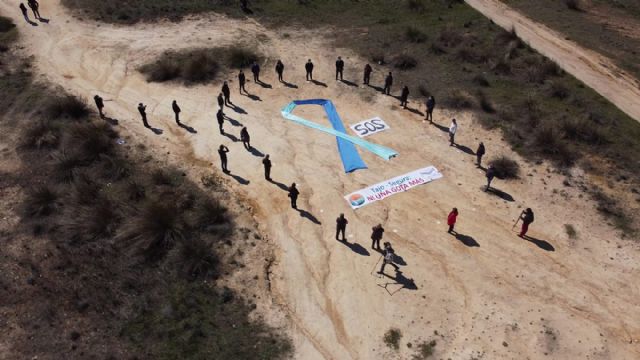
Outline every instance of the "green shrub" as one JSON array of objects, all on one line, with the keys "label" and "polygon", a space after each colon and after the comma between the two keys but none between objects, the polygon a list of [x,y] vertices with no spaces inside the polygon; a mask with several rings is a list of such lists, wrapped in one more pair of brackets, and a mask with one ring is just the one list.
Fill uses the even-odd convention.
[{"label": "green shrub", "polygon": [[518,163],[510,158],[504,155],[492,159],[489,161],[489,165],[492,165],[495,169],[496,176],[501,179],[515,179],[519,177],[520,169]]},{"label": "green shrub", "polygon": [[428,37],[427,36],[424,32],[419,29],[412,26],[410,26],[406,28],[405,33],[405,37],[409,42],[416,43],[422,43],[426,41]]},{"label": "green shrub", "polygon": [[63,96],[59,96],[50,98],[45,108],[45,115],[52,119],[63,118],[70,118],[76,120],[86,117],[90,112],[87,103],[83,100],[71,95],[67,95]]},{"label": "green shrub", "polygon": [[396,328],[390,328],[384,335],[383,340],[386,345],[390,348],[394,350],[399,350],[400,343],[401,337],[402,339],[402,334],[400,330]]},{"label": "green shrub", "polygon": [[28,191],[23,203],[24,211],[24,215],[27,217],[31,217],[35,218],[47,216],[53,214],[60,206],[58,193],[52,188],[46,185],[39,186]]},{"label": "green shrub", "polygon": [[475,102],[473,98],[470,94],[465,91],[459,89],[455,89],[448,94],[443,101],[445,106],[455,110],[459,110],[470,109],[475,106]]},{"label": "green shrub", "polygon": [[399,69],[402,70],[409,70],[415,68],[418,64],[418,60],[411,56],[410,55],[402,54],[403,55],[398,55],[394,60],[394,67]]}]

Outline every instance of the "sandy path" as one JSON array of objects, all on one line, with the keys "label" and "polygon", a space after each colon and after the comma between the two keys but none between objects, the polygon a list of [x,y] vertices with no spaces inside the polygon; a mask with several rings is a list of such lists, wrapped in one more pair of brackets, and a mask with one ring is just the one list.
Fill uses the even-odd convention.
[{"label": "sandy path", "polygon": [[545,26],[530,19],[497,0],[465,0],[468,4],[507,30],[515,29],[519,37],[537,51],[556,62],[560,67],[580,80],[606,98],[631,117],[640,121],[640,82],[634,77],[618,67],[608,58],[594,51],[582,47],[572,41],[568,40],[561,34]]},{"label": "sandy path", "polygon": [[[347,60],[346,78],[359,79],[361,59],[324,41],[322,32],[290,31],[290,37],[264,29],[257,24],[211,16],[188,19],[179,24],[141,25],[126,28],[81,22],[69,16],[56,0],[43,4],[41,13],[53,20],[47,26],[30,27],[22,21],[12,1],[0,0],[0,8],[19,25],[25,50],[34,56],[37,69],[48,80],[89,99],[96,92],[107,98],[106,113],[120,120],[119,128],[128,141],[147,144],[161,158],[183,166],[194,179],[218,169],[216,149],[222,142],[231,148],[229,170],[249,183],[245,186],[228,176],[229,187],[249,199],[265,234],[278,249],[271,275],[273,298],[286,312],[299,359],[367,359],[396,358],[380,341],[390,326],[403,330],[401,358],[410,358],[411,351],[404,344],[437,338],[437,358],[468,359],[473,356],[489,359],[636,359],[640,356],[639,249],[619,239],[575,188],[562,186],[563,177],[548,171],[546,166],[525,165],[522,181],[494,184],[516,199],[508,202],[478,190],[484,182],[483,173],[473,166],[473,157],[448,146],[443,130],[423,124],[416,115],[398,109],[396,100],[374,93],[373,89],[336,83],[332,78],[332,60],[339,53]],[[227,109],[227,114],[249,128],[253,144],[260,152],[272,154],[274,179],[283,184],[298,183],[302,194],[298,205],[319,220],[320,226],[290,209],[285,192],[263,180],[260,159],[216,131],[214,98],[221,84],[185,88],[170,84],[148,84],[134,68],[167,48],[230,44],[240,38],[259,42],[260,49],[271,57],[281,57],[287,66],[285,77],[299,88],[288,88],[275,82],[271,62],[265,66],[264,81],[273,85],[272,90],[250,83],[248,87],[260,100],[231,96],[246,114]],[[282,120],[278,110],[292,99],[323,97],[332,99],[346,124],[378,115],[392,127],[389,131],[372,136],[370,140],[394,148],[401,155],[389,163],[362,152],[369,169],[344,175],[333,138]],[[446,177],[353,212],[341,196],[355,190],[427,165],[435,165]],[[402,267],[405,278],[413,278],[418,290],[403,289],[392,279],[371,275],[380,255],[369,249],[370,227],[379,222],[387,228],[385,239],[391,242],[407,265]],[[505,153],[515,157],[497,134],[483,131],[468,114],[455,114],[461,125],[458,141],[474,149],[481,138],[491,154]],[[512,221],[525,205],[538,211],[531,235],[551,244],[556,251],[546,251],[515,236],[511,230]],[[461,210],[458,231],[472,237],[480,246],[471,248],[445,233],[444,217],[454,205]],[[362,245],[357,253],[333,239],[335,217],[342,211],[349,217],[348,240]],[[303,82],[303,63],[309,56],[316,61],[316,78],[327,83],[327,88]],[[149,122],[165,131],[159,136],[143,128],[134,107],[141,101],[148,104]],[[198,130],[194,135],[174,126],[170,103],[175,98],[183,109],[183,122]],[[326,122],[319,110],[301,108],[298,113],[309,119]],[[579,234],[578,240],[567,239],[562,226],[573,223]],[[436,121],[446,125],[453,114],[443,111],[436,113]],[[226,130],[238,137],[239,128],[226,124]],[[382,73],[377,68],[372,81],[381,83]]]}]

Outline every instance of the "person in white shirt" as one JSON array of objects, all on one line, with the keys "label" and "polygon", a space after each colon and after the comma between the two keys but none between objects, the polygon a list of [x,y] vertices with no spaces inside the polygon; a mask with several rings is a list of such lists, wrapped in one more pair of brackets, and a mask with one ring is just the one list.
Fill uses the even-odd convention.
[{"label": "person in white shirt", "polygon": [[449,128],[450,146],[453,146],[454,144],[454,138],[457,131],[457,128],[458,126],[455,118],[454,118]]}]

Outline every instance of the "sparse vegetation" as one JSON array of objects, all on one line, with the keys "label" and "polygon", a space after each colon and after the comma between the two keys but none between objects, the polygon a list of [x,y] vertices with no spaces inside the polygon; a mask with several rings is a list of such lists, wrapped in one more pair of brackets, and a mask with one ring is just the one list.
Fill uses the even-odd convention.
[{"label": "sparse vegetation", "polygon": [[436,340],[432,340],[428,342],[426,342],[426,341],[419,344],[418,344],[416,353],[413,355],[412,359],[415,360],[426,360],[433,356],[435,352],[435,348],[437,344]]},{"label": "sparse vegetation", "polygon": [[517,162],[508,157],[503,155],[492,159],[489,162],[490,165],[494,166],[496,172],[496,176],[501,179],[514,179],[519,177],[520,170],[519,166]]},{"label": "sparse vegetation", "polygon": [[384,335],[383,340],[384,342],[390,349],[395,350],[399,350],[400,343],[401,337],[402,339],[402,334],[400,330],[396,328],[390,328]]},{"label": "sparse vegetation", "polygon": [[577,233],[573,225],[569,224],[565,224],[564,227],[566,233],[570,240],[571,239],[576,239],[577,237]]},{"label": "sparse vegetation", "polygon": [[426,41],[427,40],[427,36],[424,32],[417,28],[411,26],[406,28],[405,35],[406,39],[410,42],[415,43],[422,43]]},{"label": "sparse vegetation", "polygon": [[418,60],[410,55],[404,54],[403,54],[396,56],[393,62],[393,66],[398,69],[403,70],[409,70],[415,68],[418,64]]}]

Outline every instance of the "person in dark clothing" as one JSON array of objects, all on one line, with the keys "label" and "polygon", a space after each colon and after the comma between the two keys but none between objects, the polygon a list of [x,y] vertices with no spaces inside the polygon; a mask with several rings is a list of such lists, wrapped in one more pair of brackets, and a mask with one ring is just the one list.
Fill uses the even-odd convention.
[{"label": "person in dark clothing", "polygon": [[276,65],[275,70],[278,75],[278,78],[279,82],[283,82],[284,81],[283,78],[284,64],[280,61],[282,60],[278,60]]},{"label": "person in dark clothing", "polygon": [[245,88],[246,78],[244,72],[241,70],[240,69],[238,76],[239,88],[239,92],[241,95],[243,91],[248,94],[248,93]]},{"label": "person in dark clothing", "polygon": [[372,228],[372,232],[371,236],[372,242],[372,249],[374,249],[381,250],[380,245],[380,241],[383,237],[384,229],[380,223]]},{"label": "person in dark clothing", "polygon": [[28,0],[28,5],[31,9],[36,19],[41,19],[41,17],[39,13],[39,4],[37,0]]},{"label": "person in dark clothing", "polygon": [[486,171],[487,185],[485,189],[485,192],[489,190],[491,187],[491,183],[494,178],[496,174],[496,171],[494,166],[490,164]]},{"label": "person in dark clothing", "polygon": [[383,262],[380,271],[377,272],[380,274],[384,274],[384,268],[387,266],[385,265],[389,265],[393,266],[396,272],[399,272],[399,266],[394,263],[395,257],[395,252],[390,243],[385,241],[384,245],[383,256]]},{"label": "person in dark clothing", "polygon": [[456,231],[454,231],[455,224],[457,221],[458,212],[457,208],[453,208],[451,212],[449,214],[447,218],[447,223],[449,227],[448,232],[448,233],[452,234]]},{"label": "person in dark clothing", "polygon": [[269,154],[267,154],[263,160],[262,161],[262,162],[264,166],[265,178],[267,181],[271,181],[270,173],[272,165]]},{"label": "person in dark clothing", "polygon": [[391,87],[393,83],[393,77],[391,72],[390,71],[385,79],[383,91],[384,94],[389,95],[390,93]]},{"label": "person in dark clothing", "polygon": [[401,103],[400,105],[405,109],[407,108],[409,92],[409,90],[408,86],[405,85],[402,90],[400,99]]},{"label": "person in dark clothing", "polygon": [[288,197],[290,198],[291,202],[291,206],[293,209],[297,209],[297,200],[299,193],[298,189],[296,188],[296,184],[294,183],[292,183],[288,190]]},{"label": "person in dark clothing", "polygon": [[223,110],[224,104],[224,98],[222,93],[219,93],[217,100],[219,107],[220,110]]},{"label": "person in dark clothing", "polygon": [[250,150],[251,150],[250,140],[250,136],[246,127],[247,126],[243,127],[240,133],[241,141],[242,141],[245,148],[245,149]]},{"label": "person in dark clothing", "polygon": [[181,110],[176,101],[177,100],[173,100],[172,105],[172,109],[175,115],[175,118],[176,124],[180,125],[180,120],[179,115],[181,111]]},{"label": "person in dark clothing", "polygon": [[435,99],[433,96],[429,96],[426,102],[426,115],[425,120],[429,120],[432,124],[433,122],[433,111],[435,107],[436,104]]},{"label": "person in dark clothing", "polygon": [[98,95],[95,95],[94,98],[95,103],[98,109],[100,117],[104,119],[104,115],[103,111],[104,105],[103,98]]},{"label": "person in dark clothing", "polygon": [[313,78],[312,74],[314,66],[310,58],[306,64],[305,63],[306,76],[306,80],[308,81],[313,80]]},{"label": "person in dark clothing", "polygon": [[26,21],[30,24],[32,23],[29,18],[28,15],[28,11],[26,7],[23,3],[20,3],[19,7]]},{"label": "person in dark clothing", "polygon": [[339,235],[341,232],[342,236],[342,241],[346,242],[345,231],[346,231],[346,227],[349,221],[345,218],[343,213],[342,212],[338,218],[337,217],[336,224],[336,240],[340,240]]},{"label": "person in dark clothing", "polygon": [[480,143],[476,151],[477,163],[477,167],[481,167],[482,156],[483,157],[485,153],[485,147],[482,141]]},{"label": "person in dark clothing", "polygon": [[262,82],[259,80],[260,68],[260,67],[258,63],[254,61],[254,62],[251,67],[251,70],[253,74],[254,78],[254,82],[258,83]]},{"label": "person in dark clothing", "polygon": [[344,61],[342,60],[340,56],[339,56],[335,64],[336,68],[336,80],[338,80],[338,75],[340,78],[340,80],[344,80],[343,79]]},{"label": "person in dark clothing", "polygon": [[225,81],[223,84],[222,89],[222,93],[224,97],[224,104],[228,106],[233,104],[232,103],[230,100],[230,90],[227,82]]},{"label": "person in dark clothing", "polygon": [[221,144],[218,150],[221,162],[221,166],[224,173],[229,173],[229,171],[227,167],[227,154],[229,150],[226,146],[222,145]]},{"label": "person in dark clothing", "polygon": [[222,110],[223,109],[219,109],[216,115],[218,124],[219,126],[220,134],[224,134],[223,126],[224,122],[224,114]]},{"label": "person in dark clothing", "polygon": [[146,105],[142,104],[144,103],[139,103],[138,108],[138,110],[141,115],[143,123],[146,128],[150,128],[150,127],[147,121],[146,109]]},{"label": "person in dark clothing", "polygon": [[364,77],[363,82],[365,85],[369,85],[370,80],[370,76],[372,72],[372,66],[371,68],[370,64],[366,64],[364,68]]},{"label": "person in dark clothing", "polygon": [[527,208],[526,210],[521,213],[520,218],[522,221],[522,225],[520,234],[518,236],[523,238],[526,234],[528,230],[530,224],[534,222],[534,214],[531,208]]}]

